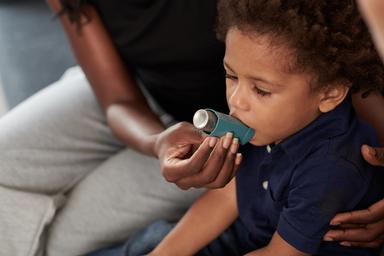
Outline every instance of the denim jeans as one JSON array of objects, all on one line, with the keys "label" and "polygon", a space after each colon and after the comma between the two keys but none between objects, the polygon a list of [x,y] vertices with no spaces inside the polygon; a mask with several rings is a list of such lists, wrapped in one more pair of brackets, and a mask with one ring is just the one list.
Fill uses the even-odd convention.
[{"label": "denim jeans", "polygon": [[[152,251],[171,230],[176,224],[161,220],[155,222],[144,229],[135,234],[127,241],[125,243],[97,251],[90,254],[87,256],[136,256],[145,255]],[[242,236],[244,231],[243,224],[239,221],[237,221],[233,224],[215,240],[194,255],[201,256],[212,256],[216,255],[225,256],[233,256],[242,255],[252,250],[243,243],[244,239]]]}]

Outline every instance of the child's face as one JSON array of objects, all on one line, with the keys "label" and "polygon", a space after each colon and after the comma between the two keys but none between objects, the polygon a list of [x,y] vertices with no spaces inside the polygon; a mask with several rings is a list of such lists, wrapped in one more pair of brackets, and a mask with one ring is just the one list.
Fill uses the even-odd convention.
[{"label": "child's face", "polygon": [[311,75],[304,73],[296,73],[285,71],[291,58],[289,48],[273,46],[267,35],[259,36],[255,34],[251,37],[244,34],[239,29],[229,29],[226,40],[226,52],[224,60],[224,65],[227,73],[226,86],[227,101],[230,109],[230,113],[255,130],[255,136],[250,142],[255,145],[264,145],[272,143],[277,143],[303,128],[317,117],[320,113],[319,108],[320,96],[310,86]]}]

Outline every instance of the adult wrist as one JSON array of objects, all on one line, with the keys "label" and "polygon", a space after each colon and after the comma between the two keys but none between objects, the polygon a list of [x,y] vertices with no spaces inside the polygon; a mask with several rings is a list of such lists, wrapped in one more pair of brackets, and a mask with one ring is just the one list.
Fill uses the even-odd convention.
[{"label": "adult wrist", "polygon": [[159,143],[160,133],[156,134],[150,135],[147,137],[146,143],[146,147],[148,150],[149,154],[157,158],[159,158]]}]

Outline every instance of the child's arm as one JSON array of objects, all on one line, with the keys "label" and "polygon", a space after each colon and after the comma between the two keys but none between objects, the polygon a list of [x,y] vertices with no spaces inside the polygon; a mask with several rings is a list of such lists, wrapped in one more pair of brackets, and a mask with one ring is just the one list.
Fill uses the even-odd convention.
[{"label": "child's arm", "polygon": [[293,247],[284,240],[282,238],[277,232],[275,232],[269,244],[265,247],[255,251],[246,254],[246,256],[274,256],[278,255],[291,256],[308,256],[311,254],[307,254],[299,251],[295,248]]},{"label": "child's arm", "polygon": [[235,178],[223,188],[221,189],[210,190],[205,193],[196,201],[179,222],[176,226],[155,249],[150,255],[165,255],[169,256],[174,255],[192,255],[199,251],[199,250],[217,237],[228,227],[234,222],[238,215],[236,200],[236,189]]}]

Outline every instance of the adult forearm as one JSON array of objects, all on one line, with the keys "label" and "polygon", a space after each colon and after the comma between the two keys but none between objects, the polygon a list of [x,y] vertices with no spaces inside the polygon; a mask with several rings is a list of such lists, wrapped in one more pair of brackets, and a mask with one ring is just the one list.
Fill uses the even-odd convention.
[{"label": "adult forearm", "polygon": [[[90,83],[104,111],[106,111],[109,105],[117,102],[126,101],[138,101],[145,102],[145,98],[136,83],[135,79],[130,73],[120,56],[101,19],[97,11],[93,6],[86,4],[82,6],[82,15],[78,23],[71,22],[67,14],[60,16],[60,20],[78,62],[82,68]],[[54,12],[58,13],[62,8],[59,0],[47,0]]]},{"label": "adult forearm", "polygon": [[[151,110],[135,79],[125,65],[120,56],[102,21],[95,8],[91,5],[82,5],[82,15],[79,22],[71,22],[67,14],[60,15],[60,19],[74,53],[86,76],[101,106],[102,110],[106,113],[108,122],[115,135],[127,145],[149,155],[153,155],[154,135],[162,131],[163,127],[159,119]],[[55,12],[59,12],[62,8],[59,0],[47,0],[51,7]]]},{"label": "adult forearm", "polygon": [[123,102],[110,105],[107,110],[107,117],[108,123],[115,135],[125,144],[147,155],[157,156],[155,152],[155,144],[158,134],[164,130],[164,126],[159,119],[148,107],[137,102]]},{"label": "adult forearm", "polygon": [[377,48],[383,60],[384,60],[384,33],[383,35],[384,27],[384,2],[381,0],[359,0],[358,2],[363,15],[365,19],[368,24]]},{"label": "adult forearm", "polygon": [[372,92],[368,97],[362,98],[360,93],[353,94],[353,104],[359,117],[364,120],[371,124],[374,128],[378,137],[380,145],[384,147],[384,98],[381,93],[376,92]]}]

